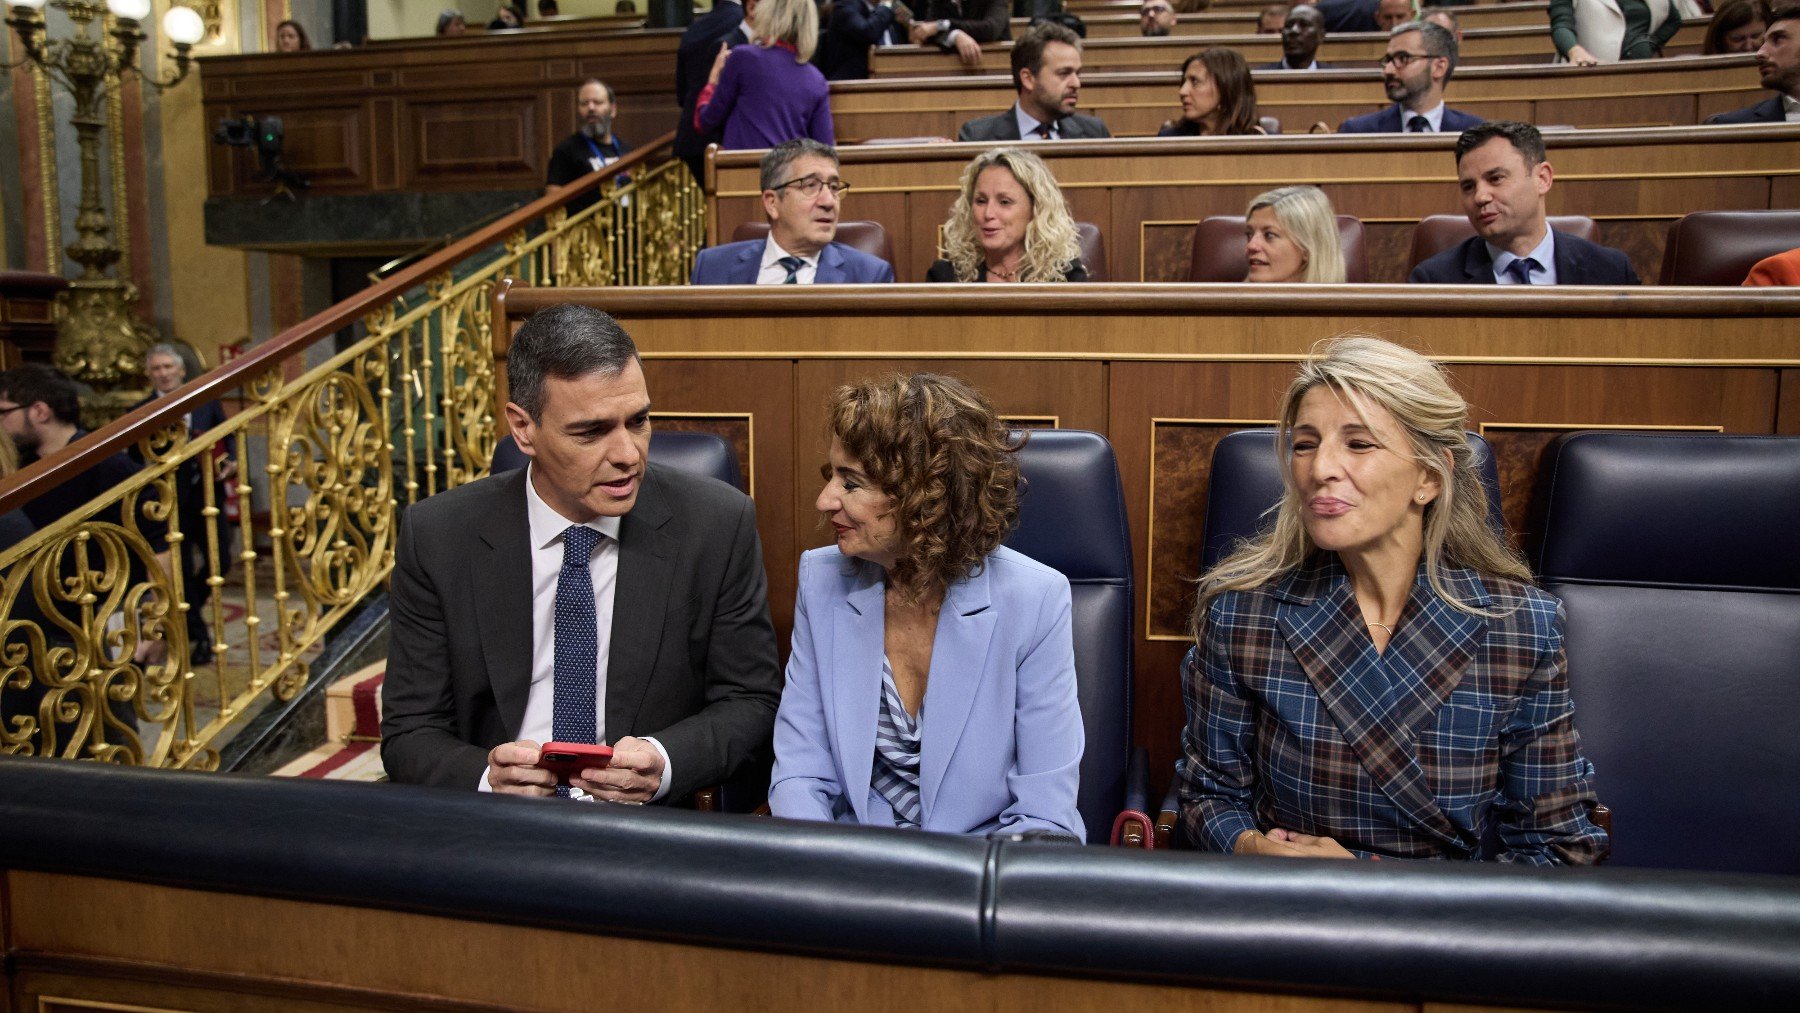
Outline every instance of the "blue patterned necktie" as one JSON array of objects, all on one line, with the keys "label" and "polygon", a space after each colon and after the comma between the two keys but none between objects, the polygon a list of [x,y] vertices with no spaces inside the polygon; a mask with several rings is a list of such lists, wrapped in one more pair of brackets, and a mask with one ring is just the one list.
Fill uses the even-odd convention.
[{"label": "blue patterned necktie", "polygon": [[1534,284],[1531,280],[1531,272],[1539,266],[1533,257],[1519,258],[1508,265],[1507,270],[1517,281],[1521,285],[1530,285]]},{"label": "blue patterned necktie", "polygon": [[[554,660],[553,739],[560,742],[595,743],[597,738],[597,613],[590,566],[593,551],[602,534],[584,525],[573,525],[564,532],[564,559],[557,580],[554,617]],[[565,786],[557,788],[557,794],[567,797],[570,790]]]},{"label": "blue patterned necktie", "polygon": [[788,285],[798,284],[798,273],[805,263],[801,258],[792,256],[784,256],[775,263],[786,269],[787,274],[781,284]]}]

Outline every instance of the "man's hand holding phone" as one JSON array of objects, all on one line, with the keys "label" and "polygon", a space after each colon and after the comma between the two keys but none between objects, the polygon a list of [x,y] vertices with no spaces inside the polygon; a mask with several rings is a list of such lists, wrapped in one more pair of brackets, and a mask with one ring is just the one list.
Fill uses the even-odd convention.
[{"label": "man's hand holding phone", "polygon": [[570,784],[602,800],[633,804],[643,804],[653,799],[661,784],[663,769],[662,755],[651,743],[634,736],[625,736],[614,744],[610,763],[602,769],[590,769],[582,772],[583,776],[570,778]]},{"label": "man's hand holding phone", "polygon": [[488,755],[487,784],[493,792],[538,796],[552,795],[557,783],[555,774],[537,766],[540,756],[539,744],[530,740],[520,740],[495,746]]}]

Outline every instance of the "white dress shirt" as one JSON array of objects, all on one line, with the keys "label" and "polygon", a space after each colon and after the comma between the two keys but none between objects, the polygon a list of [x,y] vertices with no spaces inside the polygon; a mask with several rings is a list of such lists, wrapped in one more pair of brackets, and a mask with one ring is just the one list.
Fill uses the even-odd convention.
[{"label": "white dress shirt", "polygon": [[[518,738],[543,744],[554,740],[555,601],[557,584],[564,558],[564,534],[574,524],[559,514],[539,496],[532,481],[528,466],[526,491],[531,567],[533,653],[526,710]],[[598,540],[589,563],[596,614],[596,742],[606,742],[606,700],[612,626],[617,577],[621,516],[600,516],[584,524],[604,536]],[[662,780],[653,800],[666,794],[671,767],[667,753],[657,739],[645,737],[663,758]],[[484,771],[479,790],[491,791]],[[578,788],[571,790],[574,797],[588,797]]]},{"label": "white dress shirt", "polygon": [[[1018,127],[1020,138],[1025,141],[1042,140],[1036,133],[1042,122],[1026,113],[1019,104],[1015,103],[1013,109]],[[1052,123],[1050,139],[1062,139],[1063,136],[1058,123]]]},{"label": "white dress shirt", "polygon": [[[1531,285],[1554,285],[1558,283],[1554,258],[1554,230],[1546,227],[1546,237],[1527,255],[1538,265],[1530,271]],[[1493,271],[1497,285],[1515,285],[1520,283],[1509,271],[1511,263],[1520,258],[1489,243],[1487,247],[1493,262]]]},{"label": "white dress shirt", "polygon": [[783,285],[787,276],[787,268],[778,263],[783,257],[796,256],[803,262],[796,275],[796,284],[803,285],[815,284],[820,255],[816,253],[809,257],[791,254],[779,247],[772,236],[765,242],[765,248],[756,282],[759,285]]},{"label": "white dress shirt", "polygon": [[1781,95],[1785,121],[1790,122],[1800,122],[1800,98],[1785,94]]}]

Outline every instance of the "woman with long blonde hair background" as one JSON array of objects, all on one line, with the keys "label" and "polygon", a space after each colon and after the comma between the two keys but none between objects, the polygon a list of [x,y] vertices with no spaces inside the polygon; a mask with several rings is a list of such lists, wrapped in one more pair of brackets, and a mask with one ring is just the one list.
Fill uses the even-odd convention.
[{"label": "woman with long blonde hair background", "polygon": [[994,148],[976,157],[962,172],[958,198],[943,229],[945,257],[931,264],[926,279],[933,282],[1086,282],[1088,272],[1081,262],[1077,229],[1055,178],[1039,156],[1021,149]]}]

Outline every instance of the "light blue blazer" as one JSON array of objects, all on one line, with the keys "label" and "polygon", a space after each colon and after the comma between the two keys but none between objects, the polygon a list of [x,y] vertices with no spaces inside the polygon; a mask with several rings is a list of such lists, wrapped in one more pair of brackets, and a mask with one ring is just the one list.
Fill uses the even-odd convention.
[{"label": "light blue blazer", "polygon": [[[1078,778],[1085,737],[1078,704],[1071,629],[1071,593],[1065,576],[1003,546],[988,557],[980,573],[950,585],[940,613],[921,718],[920,786],[923,830],[969,834],[1047,830],[1086,839],[1077,806]],[[875,564],[844,557],[835,546],[808,551],[801,559],[791,655],[774,734],[775,758],[769,802],[777,817],[894,826],[893,810],[871,786],[884,648],[884,572]]]}]

